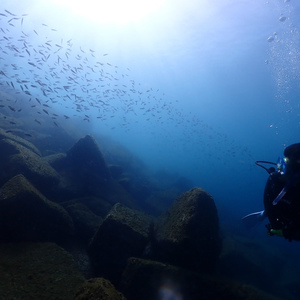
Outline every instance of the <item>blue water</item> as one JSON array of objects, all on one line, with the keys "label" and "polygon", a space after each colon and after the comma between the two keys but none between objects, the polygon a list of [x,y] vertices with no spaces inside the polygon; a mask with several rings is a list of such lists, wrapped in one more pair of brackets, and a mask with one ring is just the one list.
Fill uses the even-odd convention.
[{"label": "blue water", "polygon": [[[251,212],[263,209],[262,196],[268,174],[253,164],[257,160],[267,160],[275,162],[287,145],[299,142],[300,124],[299,120],[300,70],[300,4],[296,1],[231,0],[227,1],[164,1],[162,7],[141,20],[124,24],[98,22],[72,12],[70,7],[61,6],[50,1],[33,1],[1,0],[0,11],[8,16],[0,17],[1,37],[1,53],[0,68],[10,79],[0,76],[6,90],[13,90],[6,82],[14,82],[15,89],[21,90],[16,80],[24,78],[39,79],[48,86],[61,88],[54,91],[46,91],[46,98],[41,89],[29,87],[33,100],[36,96],[43,101],[48,97],[55,97],[57,102],[51,104],[51,111],[73,116],[66,121],[63,117],[57,121],[61,125],[67,125],[70,121],[80,133],[104,134],[121,143],[143,160],[150,169],[155,171],[161,169],[181,175],[191,180],[193,185],[202,187],[214,197],[221,219],[233,227],[239,227],[239,218]],[[83,98],[81,104],[85,109],[81,112],[76,112],[73,95],[71,100],[65,97],[71,93]],[[47,62],[42,59],[39,69],[28,64],[28,60],[34,62],[34,48]],[[24,43],[19,37],[24,34],[29,53],[25,52]],[[6,10],[21,18],[7,22],[11,16]],[[289,250],[299,247],[296,242],[291,245],[285,241]],[[78,76],[75,83],[70,87],[70,77]],[[260,227],[255,234],[265,233],[264,228]],[[23,53],[20,58],[14,47]],[[11,68],[11,64],[16,64],[20,69]],[[278,240],[268,240],[276,246]],[[51,44],[48,50],[45,43]],[[49,50],[52,56],[47,58]]]}]

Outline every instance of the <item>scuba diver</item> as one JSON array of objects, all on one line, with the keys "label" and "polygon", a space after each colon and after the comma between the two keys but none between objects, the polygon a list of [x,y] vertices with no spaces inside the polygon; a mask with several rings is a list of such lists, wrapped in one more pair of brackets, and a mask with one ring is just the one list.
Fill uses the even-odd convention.
[{"label": "scuba diver", "polygon": [[[281,236],[289,240],[289,241],[296,240],[300,241],[300,142],[289,146],[285,149],[283,158],[279,157],[277,164],[275,163],[264,161],[256,161],[257,165],[265,169],[270,174],[266,184],[264,192],[264,210],[259,212],[253,213],[246,216],[242,219],[246,227],[250,228],[267,217],[269,220],[269,224],[265,225],[268,231],[268,235],[276,235]],[[262,164],[269,164],[277,166],[277,168],[273,167],[267,168]]]}]

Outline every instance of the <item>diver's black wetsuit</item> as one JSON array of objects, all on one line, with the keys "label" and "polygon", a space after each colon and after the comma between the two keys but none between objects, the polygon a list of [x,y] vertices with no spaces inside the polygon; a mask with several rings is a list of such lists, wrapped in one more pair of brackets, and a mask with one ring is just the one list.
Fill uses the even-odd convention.
[{"label": "diver's black wetsuit", "polygon": [[300,240],[300,184],[298,180],[288,188],[286,193],[279,202],[275,205],[272,203],[274,200],[286,185],[286,181],[284,180],[282,175],[278,172],[274,172],[270,174],[270,175],[266,184],[264,194],[264,201],[265,213],[268,218],[272,229],[282,229],[284,237],[291,241],[292,240]]}]

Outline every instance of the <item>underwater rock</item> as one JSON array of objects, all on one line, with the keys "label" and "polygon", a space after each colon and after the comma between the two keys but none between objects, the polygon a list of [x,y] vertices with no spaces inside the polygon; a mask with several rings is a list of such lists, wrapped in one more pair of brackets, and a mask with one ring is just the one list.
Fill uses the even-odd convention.
[{"label": "underwater rock", "polygon": [[79,133],[78,129],[71,129],[69,126],[74,126],[69,123],[68,130],[65,126],[55,127],[52,126],[51,121],[48,123],[46,119],[44,121],[43,127],[41,131],[34,132],[34,136],[32,140],[37,148],[42,152],[42,156],[47,156],[58,153],[64,153],[76,142],[75,134],[71,134],[72,130],[76,131],[76,137]]},{"label": "underwater rock", "polygon": [[62,177],[62,188],[69,192],[69,198],[80,195],[83,196],[89,194],[99,194],[105,188],[107,183],[111,178],[111,176],[107,167],[100,149],[94,138],[88,135],[82,138],[69,149],[66,154],[58,154],[47,157],[47,159],[50,163]]},{"label": "underwater rock", "polygon": [[102,218],[106,217],[106,216],[111,209],[112,205],[103,199],[101,198],[90,196],[85,196],[87,197],[82,197],[73,199],[69,201],[60,204],[66,208],[70,205],[78,204],[82,204],[92,211],[94,214]]},{"label": "underwater rock", "polygon": [[99,227],[102,221],[102,218],[93,213],[88,207],[81,203],[69,203],[71,204],[63,205],[63,206],[72,218],[74,224],[76,236],[81,240],[85,242],[90,242],[90,240],[93,236]]},{"label": "underwater rock", "polygon": [[113,205],[119,202],[129,207],[135,208],[138,207],[138,204],[134,202],[132,195],[123,187],[115,180],[111,178],[105,185],[105,186],[99,189],[94,191],[94,195],[98,196],[102,198],[108,203],[112,204]]},{"label": "underwater rock", "polygon": [[129,300],[138,300],[142,299],[146,300],[155,299],[183,299],[196,300],[203,299],[226,300],[238,299],[241,300],[279,300],[279,299],[256,289],[248,285],[243,284],[225,279],[218,278],[189,271],[173,266],[154,261],[131,257],[128,261],[127,265],[122,275],[120,289]]},{"label": "underwater rock", "polygon": [[[277,295],[282,295],[282,298],[286,299],[290,298],[285,294],[288,291],[282,287],[282,278],[286,279],[288,277],[283,275],[286,259],[282,254],[279,248],[274,247],[274,245],[266,241],[230,234],[232,235],[227,234],[223,240],[223,246],[218,265],[218,274],[224,277],[250,284],[271,293],[271,292]],[[274,276],[274,274],[281,274],[278,276]],[[298,260],[296,258],[294,266]],[[294,268],[298,269],[299,265]]]},{"label": "underwater rock", "polygon": [[134,206],[132,197],[111,175],[97,143],[94,138],[89,135],[87,135],[76,143],[72,148],[68,150],[67,154],[61,153],[56,154],[45,157],[45,159],[60,175],[61,179],[60,184],[53,193],[56,202],[62,202],[79,197],[94,197],[101,198],[111,205],[120,202],[128,206]]},{"label": "underwater rock", "polygon": [[0,140],[5,139],[9,139],[27,148],[36,154],[40,156],[41,156],[41,153],[39,149],[31,143],[28,141],[16,135],[9,133],[8,133],[4,130],[0,128]]},{"label": "underwater rock", "polygon": [[74,300],[100,300],[98,299],[105,300],[126,300],[122,293],[118,292],[110,281],[103,278],[92,278],[83,283],[78,289],[75,296]]},{"label": "underwater rock", "polygon": [[[67,152],[67,159],[72,167],[73,167],[75,172],[80,170],[80,175],[76,174],[82,180],[92,180],[95,175],[98,184],[100,183],[105,184],[111,177],[110,173],[107,166],[102,154],[99,146],[94,138],[87,134],[84,138],[82,138],[70,148]],[[88,175],[88,179],[84,178]]]},{"label": "underwater rock", "polygon": [[84,282],[84,278],[76,268],[74,261],[71,255],[60,247],[52,243],[5,243],[0,245],[0,290],[1,292],[0,299],[18,299],[27,300],[32,299],[55,300],[73,300],[77,288]]},{"label": "underwater rock", "polygon": [[125,173],[124,175],[124,171],[122,167],[118,165],[109,165],[108,167],[113,179],[115,179],[125,190],[131,194],[134,192],[131,180],[128,173]]},{"label": "underwater rock", "polygon": [[96,276],[102,276],[109,279],[114,283],[118,283],[122,272],[126,265],[127,259],[131,256],[141,256],[146,247],[151,219],[147,216],[140,212],[129,208],[117,202],[112,208],[106,217],[93,238],[88,250],[92,265]]},{"label": "underwater rock", "polygon": [[219,223],[217,211],[213,198],[201,188],[194,188],[178,197],[169,210],[158,221],[155,226],[156,236],[156,240],[153,246],[153,251],[154,259],[192,270],[203,272],[213,272],[220,253],[222,244],[219,232]]},{"label": "underwater rock", "polygon": [[123,166],[115,165],[109,165],[108,168],[113,178],[117,180],[121,178],[121,174],[122,175],[124,171],[122,167]]},{"label": "underwater rock", "polygon": [[43,193],[47,194],[50,189],[54,186],[58,184],[60,180],[59,174],[41,157],[26,147],[11,139],[1,139],[0,142],[1,153],[0,160],[0,170],[2,170],[0,174],[0,183],[3,183],[18,174],[23,174],[27,178]]},{"label": "underwater rock", "polygon": [[162,189],[154,188],[151,192],[151,193],[145,200],[143,204],[144,209],[148,212],[157,217],[161,216],[164,213],[169,209],[174,202],[174,198],[175,199],[182,193],[178,191],[179,190],[173,188],[167,189]]},{"label": "underwater rock", "polygon": [[66,154],[64,153],[58,153],[54,154],[43,157],[53,168],[57,170],[61,169],[64,165],[66,157]]},{"label": "underwater rock", "polygon": [[68,191],[69,197],[77,195],[83,196],[89,194],[95,195],[96,194],[101,194],[101,192],[111,178],[111,176],[107,167],[100,149],[97,143],[93,137],[87,134],[84,138],[82,138],[69,149],[65,155],[60,154],[53,157],[47,158],[50,162],[60,174],[63,178],[62,185],[64,190]]},{"label": "underwater rock", "polygon": [[1,241],[48,241],[61,243],[74,235],[74,228],[72,220],[64,208],[57,204],[50,201],[37,190],[24,176],[20,174],[14,177],[2,186],[0,190],[0,237]]}]

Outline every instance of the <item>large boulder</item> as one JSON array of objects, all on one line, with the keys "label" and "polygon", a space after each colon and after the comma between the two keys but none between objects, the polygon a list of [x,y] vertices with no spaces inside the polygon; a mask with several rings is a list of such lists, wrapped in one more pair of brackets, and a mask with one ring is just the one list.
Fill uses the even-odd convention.
[{"label": "large boulder", "polygon": [[156,235],[156,240],[153,246],[153,258],[160,261],[167,262],[185,268],[203,272],[213,272],[219,255],[221,251],[221,239],[219,233],[219,223],[217,211],[213,198],[201,188],[194,188],[178,197],[169,210],[158,221],[155,227]]},{"label": "large boulder", "polygon": [[4,130],[0,128],[0,140],[5,139],[9,139],[27,148],[33,152],[40,156],[42,156],[42,155],[39,149],[34,145],[30,142],[14,134],[7,132]]},{"label": "large boulder", "polygon": [[17,175],[3,185],[0,191],[0,241],[51,241],[59,243],[63,242],[74,234],[74,228],[72,220],[64,208],[57,204],[50,201],[44,196],[22,175]]},{"label": "large boulder", "polygon": [[280,300],[280,298],[275,297],[248,285],[234,281],[215,277],[186,270],[170,265],[154,261],[132,257],[128,261],[128,263],[122,275],[120,289],[128,299],[132,300],[169,299],[183,299],[196,300],[203,299],[226,300],[238,299],[241,300]]},{"label": "large boulder", "polygon": [[92,238],[98,229],[102,222],[112,207],[112,205],[100,198],[89,196],[88,197],[76,198],[66,202],[60,203],[68,212],[72,218],[74,223],[75,229],[75,233],[79,240],[84,242],[85,244],[89,244]]},{"label": "large boulder", "polygon": [[33,299],[54,300],[73,300],[77,288],[84,282],[84,278],[77,269],[72,256],[60,247],[52,243],[4,243],[0,245],[0,289],[1,293],[0,298],[9,300],[16,299],[29,300]]},{"label": "large boulder", "polygon": [[127,259],[131,256],[141,256],[146,248],[151,220],[149,217],[136,210],[130,209],[119,203],[117,203],[112,208],[104,220],[93,238],[88,250],[92,266],[96,275],[106,277],[114,283],[118,282],[122,272],[127,263]]},{"label": "large boulder", "polygon": [[59,183],[60,178],[57,172],[39,155],[37,150],[24,144],[24,142],[20,142],[20,138],[2,138],[0,141],[1,154],[0,159],[0,183],[4,184],[3,183],[18,174],[23,174],[27,178],[42,192],[47,194],[53,187]]},{"label": "large boulder", "polygon": [[116,290],[112,283],[110,281],[103,278],[92,278],[83,283],[78,289],[75,296],[74,300],[126,300],[126,299],[123,295],[123,294]]},{"label": "large boulder", "polygon": [[76,236],[82,241],[86,243],[90,242],[90,240],[97,230],[102,222],[102,218],[94,213],[83,203],[70,201],[70,203],[62,204],[72,218],[74,223],[75,231]]},{"label": "large boulder", "polygon": [[67,151],[66,162],[68,177],[72,177],[71,178],[72,183],[83,190],[87,192],[97,189],[99,186],[103,186],[107,183],[111,176],[98,144],[92,136],[87,135],[83,138],[82,138],[76,143]]},{"label": "large boulder", "polygon": [[133,200],[130,194],[112,177],[104,159],[99,146],[95,139],[92,136],[88,135],[82,138],[69,149],[66,154],[57,154],[46,157],[45,160],[62,176],[61,184],[56,191],[56,201],[59,202],[70,200],[76,197],[98,197],[113,205],[118,202],[120,202],[128,206],[133,206]]},{"label": "large boulder", "polygon": [[[288,288],[282,284],[285,282],[298,281],[300,274],[300,263],[298,259],[298,253],[290,252],[289,255],[289,261],[293,261],[293,268],[288,267],[288,272],[286,272],[288,262],[280,247],[274,247],[274,243],[270,243],[269,241],[263,239],[248,237],[244,234],[243,236],[235,235],[227,232],[223,240],[223,246],[218,265],[218,274],[224,277],[250,284],[256,287],[280,296],[284,299],[291,299],[291,294],[296,291]],[[274,274],[278,274],[278,276],[274,276]]]},{"label": "large boulder", "polygon": [[84,197],[74,198],[74,199],[61,203],[61,205],[67,209],[68,206],[76,204],[82,204],[86,206],[88,208],[96,215],[102,218],[106,217],[106,216],[111,209],[113,205],[112,205],[103,199],[101,198],[90,196],[86,196]]},{"label": "large boulder", "polygon": [[64,198],[71,198],[75,196],[82,196],[90,194],[96,194],[104,188],[105,188],[111,177],[110,173],[107,167],[100,149],[97,143],[93,137],[87,134],[84,138],[82,138],[69,149],[66,154],[60,153],[55,154],[45,157],[45,160],[62,176],[62,182],[59,192],[64,195]]}]

